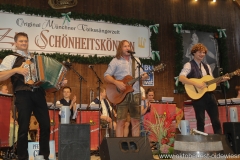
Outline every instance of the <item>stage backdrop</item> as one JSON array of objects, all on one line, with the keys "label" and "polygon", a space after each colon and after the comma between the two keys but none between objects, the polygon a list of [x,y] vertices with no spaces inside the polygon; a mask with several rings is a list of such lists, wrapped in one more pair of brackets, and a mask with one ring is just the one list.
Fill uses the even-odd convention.
[{"label": "stage backdrop", "polygon": [[136,56],[139,57],[150,57],[150,35],[151,33],[148,27],[137,26],[133,26],[109,23],[101,21],[88,21],[76,20],[70,19],[70,23],[66,17],[58,18],[41,17],[33,15],[17,14],[8,13],[4,12],[0,12],[1,25],[0,30],[0,49],[14,49],[14,42],[13,38],[16,33],[21,32],[26,32],[29,37],[29,51],[49,53],[54,52],[87,55],[91,54],[104,55],[109,55],[114,56],[119,42],[125,39],[129,41],[132,49],[137,53]]},{"label": "stage backdrop", "polygon": [[204,62],[210,65],[214,77],[218,77],[219,75],[219,59],[218,44],[216,39],[214,38],[213,33],[196,31],[192,30],[182,30],[183,44],[184,49],[183,60],[183,64],[193,59],[193,57],[191,54],[191,49],[195,44],[200,43],[204,44],[207,48],[208,51],[204,60]]}]

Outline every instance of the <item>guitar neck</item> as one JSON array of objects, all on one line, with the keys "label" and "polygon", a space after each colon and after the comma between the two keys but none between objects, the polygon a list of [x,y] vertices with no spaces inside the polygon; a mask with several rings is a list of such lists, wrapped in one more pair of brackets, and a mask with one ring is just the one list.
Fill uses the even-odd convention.
[{"label": "guitar neck", "polygon": [[[128,82],[128,86],[129,85],[135,84],[134,83],[142,78],[142,76],[140,76]],[[148,72],[147,73],[148,75],[152,72],[154,71],[154,69]]]},{"label": "guitar neck", "polygon": [[138,77],[128,82],[128,85],[132,85],[137,81],[142,78],[140,77],[142,76]]},{"label": "guitar neck", "polygon": [[[223,78],[225,76],[227,75],[225,75],[223,76],[221,76],[212,80],[205,82],[208,86],[212,84],[220,82]],[[235,75],[233,71],[232,73],[227,74],[228,77],[229,76],[230,78]]]},{"label": "guitar neck", "polygon": [[[161,64],[155,67],[153,67],[155,68],[151,70],[146,73],[146,74],[150,75],[149,74],[155,71],[163,70],[166,65],[163,63],[161,63]],[[142,78],[142,76],[140,76],[136,78],[131,80],[132,81],[127,82],[128,85],[133,85],[134,83]]]}]

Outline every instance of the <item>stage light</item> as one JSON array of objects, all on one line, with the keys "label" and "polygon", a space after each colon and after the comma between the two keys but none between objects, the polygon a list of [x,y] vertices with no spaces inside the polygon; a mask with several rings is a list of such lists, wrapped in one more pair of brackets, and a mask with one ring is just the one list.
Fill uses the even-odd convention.
[{"label": "stage light", "polygon": [[213,0],[213,2],[216,2],[216,0]]},{"label": "stage light", "polygon": [[198,0],[194,0],[196,1]]}]

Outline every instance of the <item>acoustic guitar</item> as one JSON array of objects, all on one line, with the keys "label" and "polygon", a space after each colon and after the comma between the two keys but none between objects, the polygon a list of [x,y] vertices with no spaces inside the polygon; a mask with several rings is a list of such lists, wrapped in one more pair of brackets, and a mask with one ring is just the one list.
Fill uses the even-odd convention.
[{"label": "acoustic guitar", "polygon": [[196,87],[193,85],[185,84],[185,88],[186,92],[190,98],[195,99],[199,99],[207,92],[214,91],[216,88],[216,83],[220,82],[223,78],[223,77],[227,77],[231,78],[236,75],[240,76],[240,69],[237,70],[231,73],[228,73],[224,75],[214,79],[212,76],[208,75],[204,76],[200,79],[194,78],[190,78],[192,81],[200,83],[204,82],[205,83],[207,87],[200,89]]},{"label": "acoustic guitar", "polygon": [[[128,75],[121,80],[118,80],[122,82],[126,85],[126,89],[123,91],[122,91],[113,84],[112,83],[108,83],[106,86],[106,93],[109,101],[114,104],[118,104],[121,103],[128,93],[132,92],[134,91],[132,87],[135,82],[142,78],[141,76],[134,79],[133,78],[132,76]],[[166,65],[162,63],[160,65],[153,67],[155,68],[146,73],[149,74],[155,71],[158,71],[163,70]]]}]

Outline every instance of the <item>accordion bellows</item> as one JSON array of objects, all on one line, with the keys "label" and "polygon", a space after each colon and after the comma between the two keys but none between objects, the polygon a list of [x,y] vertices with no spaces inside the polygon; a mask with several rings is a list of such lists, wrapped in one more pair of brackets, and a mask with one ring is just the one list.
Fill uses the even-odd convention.
[{"label": "accordion bellows", "polygon": [[[53,92],[60,89],[61,87],[61,83],[65,76],[67,71],[67,68],[56,60],[52,58],[46,56],[40,55],[35,55],[34,57],[34,61],[35,69],[36,71],[34,75],[30,75],[33,80],[34,80],[34,84],[33,85],[42,87],[43,88],[47,91]],[[25,77],[25,81],[27,79],[29,79],[29,77]]]}]

